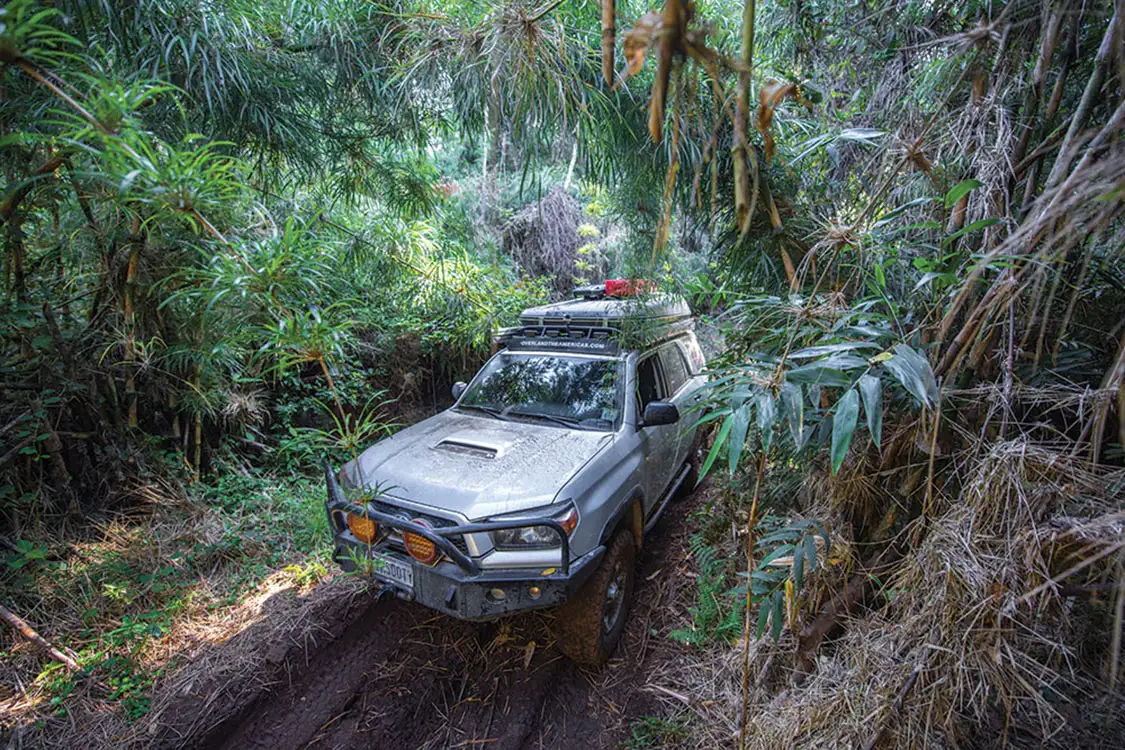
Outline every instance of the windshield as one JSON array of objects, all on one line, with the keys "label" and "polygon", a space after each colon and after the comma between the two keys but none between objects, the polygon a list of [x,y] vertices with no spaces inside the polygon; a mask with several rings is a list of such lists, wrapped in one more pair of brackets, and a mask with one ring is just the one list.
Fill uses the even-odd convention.
[{"label": "windshield", "polygon": [[484,368],[459,403],[460,408],[476,409],[501,419],[522,418],[535,419],[591,429],[613,429],[620,410],[619,364],[617,360],[598,359],[552,354],[520,354],[504,352],[492,359]]}]

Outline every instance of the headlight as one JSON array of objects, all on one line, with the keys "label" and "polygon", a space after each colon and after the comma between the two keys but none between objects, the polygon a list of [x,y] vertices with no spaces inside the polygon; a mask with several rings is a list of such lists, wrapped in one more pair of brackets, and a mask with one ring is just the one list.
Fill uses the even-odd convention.
[{"label": "headlight", "polygon": [[[549,526],[526,526],[490,532],[494,545],[499,549],[554,548],[561,544],[555,529]],[[564,510],[550,517],[561,525],[568,536],[572,533],[578,522],[578,513],[574,505],[568,505]],[[506,518],[496,518],[495,521],[519,520]]]}]

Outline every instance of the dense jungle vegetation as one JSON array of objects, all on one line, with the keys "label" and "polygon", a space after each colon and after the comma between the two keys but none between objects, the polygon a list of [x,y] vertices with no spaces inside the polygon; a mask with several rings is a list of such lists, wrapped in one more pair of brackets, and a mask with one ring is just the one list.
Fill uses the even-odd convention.
[{"label": "dense jungle vegetation", "polygon": [[89,727],[139,722],[182,661],[178,645],[191,623],[216,622],[279,575],[309,586],[333,570],[317,472],[322,455],[338,460],[436,409],[489,355],[492,332],[528,305],[566,296],[572,286],[609,277],[650,277],[687,298],[708,329],[711,382],[702,419],[713,437],[705,465],[712,488],[693,523],[694,608],[681,629],[658,635],[683,644],[677,691],[722,696],[697,705],[674,740],[685,746],[1120,747],[1125,728],[1121,699],[1125,549],[1125,5],[1111,0],[669,0],[662,4],[585,0],[256,0],[10,0],[0,10],[0,546],[5,649],[0,659],[0,723],[27,747],[72,746],[78,736],[116,746],[148,740]]}]

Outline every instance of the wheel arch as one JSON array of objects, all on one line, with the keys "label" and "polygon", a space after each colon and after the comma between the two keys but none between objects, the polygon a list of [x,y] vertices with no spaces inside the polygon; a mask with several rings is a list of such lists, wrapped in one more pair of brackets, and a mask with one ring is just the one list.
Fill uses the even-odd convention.
[{"label": "wheel arch", "polygon": [[601,535],[600,543],[606,546],[619,530],[628,529],[632,534],[635,548],[638,553],[643,549],[644,533],[643,493],[640,488],[636,488],[627,496],[627,500],[620,505],[606,524]]}]

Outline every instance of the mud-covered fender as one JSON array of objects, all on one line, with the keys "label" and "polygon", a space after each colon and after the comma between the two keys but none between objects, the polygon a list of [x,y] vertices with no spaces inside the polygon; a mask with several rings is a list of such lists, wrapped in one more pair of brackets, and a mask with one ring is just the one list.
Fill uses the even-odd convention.
[{"label": "mud-covered fender", "polygon": [[635,547],[638,553],[642,550],[644,533],[643,493],[640,487],[635,487],[629,493],[626,500],[620,504],[607,521],[603,529],[600,539],[600,544],[607,545],[617,530],[623,526],[630,529],[633,534]]}]

